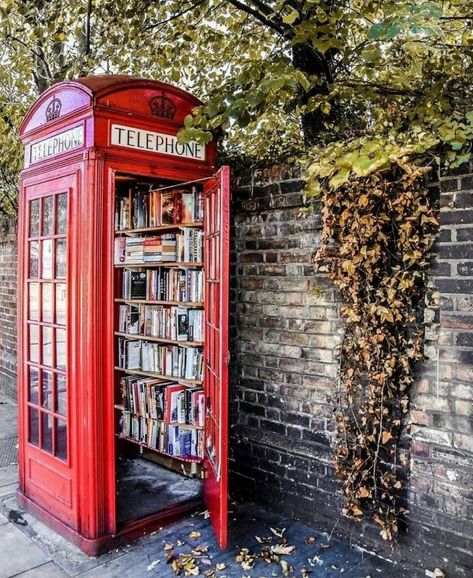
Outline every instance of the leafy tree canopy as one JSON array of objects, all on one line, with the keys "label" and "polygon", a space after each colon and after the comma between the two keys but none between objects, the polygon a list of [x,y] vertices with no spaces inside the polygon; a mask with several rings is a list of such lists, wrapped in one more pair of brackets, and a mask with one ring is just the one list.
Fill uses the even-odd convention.
[{"label": "leafy tree canopy", "polygon": [[182,86],[198,96],[207,104],[189,117],[180,137],[205,142],[216,132],[224,132],[226,151],[257,160],[302,159],[305,163],[309,194],[316,194],[325,183],[337,188],[353,176],[364,176],[419,154],[437,154],[444,147],[448,162],[461,163],[469,158],[468,143],[473,133],[472,91],[473,11],[470,0],[423,1],[389,0],[0,0],[0,43],[3,52],[0,61],[0,202],[7,211],[15,208],[15,184],[22,157],[16,130],[23,116],[36,97],[52,83],[85,74],[102,73],[126,73],[164,80]]}]

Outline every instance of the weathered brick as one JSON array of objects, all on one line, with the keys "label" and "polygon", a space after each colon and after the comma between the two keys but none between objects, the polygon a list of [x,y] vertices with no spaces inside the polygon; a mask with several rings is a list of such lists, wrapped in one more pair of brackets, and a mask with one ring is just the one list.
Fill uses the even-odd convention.
[{"label": "weathered brick", "polygon": [[460,242],[466,242],[473,241],[473,228],[458,228],[456,231],[456,240]]}]

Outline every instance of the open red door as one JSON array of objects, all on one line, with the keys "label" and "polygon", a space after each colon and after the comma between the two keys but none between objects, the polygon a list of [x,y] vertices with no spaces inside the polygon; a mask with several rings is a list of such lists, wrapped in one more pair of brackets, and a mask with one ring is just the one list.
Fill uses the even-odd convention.
[{"label": "open red door", "polygon": [[229,233],[230,171],[228,166],[224,166],[204,186],[205,244],[205,359],[204,382],[207,403],[205,437],[204,464],[205,471],[204,490],[204,501],[209,512],[219,545],[224,549],[227,545],[228,458],[228,340],[229,290]]}]

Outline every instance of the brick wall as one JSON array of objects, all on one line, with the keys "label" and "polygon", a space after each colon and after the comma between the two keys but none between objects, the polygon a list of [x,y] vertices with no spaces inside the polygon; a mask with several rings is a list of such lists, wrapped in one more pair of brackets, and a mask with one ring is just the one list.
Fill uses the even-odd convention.
[{"label": "brick wall", "polygon": [[17,254],[16,225],[14,221],[0,221],[0,340],[0,395],[5,394],[16,399],[16,335],[17,331],[16,324],[17,286]]},{"label": "brick wall", "polygon": [[[398,551],[393,552],[379,539],[378,530],[367,523],[354,526],[339,514],[340,504],[331,461],[331,442],[333,438],[332,404],[336,388],[337,359],[336,350],[341,334],[336,291],[322,274],[316,273],[311,259],[319,243],[321,222],[318,212],[301,213],[303,183],[292,171],[282,168],[254,172],[239,180],[233,190],[231,417],[231,464],[233,493],[255,501],[284,514],[304,520],[310,524],[346,537],[397,561],[408,561],[428,568],[443,567],[450,577],[471,576],[473,567],[473,289],[473,166],[470,174],[447,176],[440,178],[442,211],[437,260],[431,284],[439,290],[439,310],[428,310],[427,352],[430,358],[424,365],[413,395],[410,490],[408,496],[410,517]],[[0,392],[16,393],[16,229],[11,223],[2,233],[0,247]],[[425,575],[423,571],[408,573],[409,578]]]},{"label": "brick wall", "polygon": [[[379,537],[379,529],[369,524],[354,524],[339,515],[340,501],[330,459],[334,425],[331,419],[337,372],[336,349],[340,336],[336,291],[315,269],[311,261],[319,242],[321,222],[317,212],[301,216],[303,183],[289,171],[274,169],[270,171],[258,171],[237,182],[233,192],[233,217],[234,225],[232,309],[232,490],[241,496],[312,524],[350,539],[398,562],[406,561],[424,568],[444,568],[452,576],[470,576],[473,569],[473,395],[473,295],[473,175],[441,178],[442,203],[439,257],[432,275],[432,283],[441,293],[440,309],[426,311],[429,361],[424,365],[413,394],[411,466],[412,470],[408,500],[411,514],[398,550],[393,553]],[[425,575],[423,569],[408,575]]]}]

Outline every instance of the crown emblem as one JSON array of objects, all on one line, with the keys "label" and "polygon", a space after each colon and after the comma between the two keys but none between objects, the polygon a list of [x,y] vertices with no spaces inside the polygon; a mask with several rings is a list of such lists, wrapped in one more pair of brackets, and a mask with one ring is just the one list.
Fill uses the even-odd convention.
[{"label": "crown emblem", "polygon": [[48,122],[53,120],[59,117],[60,115],[62,104],[60,100],[58,98],[54,97],[48,105],[46,109],[46,119]]},{"label": "crown emblem", "polygon": [[164,118],[173,119],[176,111],[176,107],[172,100],[162,94],[162,95],[155,96],[150,99],[150,106],[152,114]]}]

